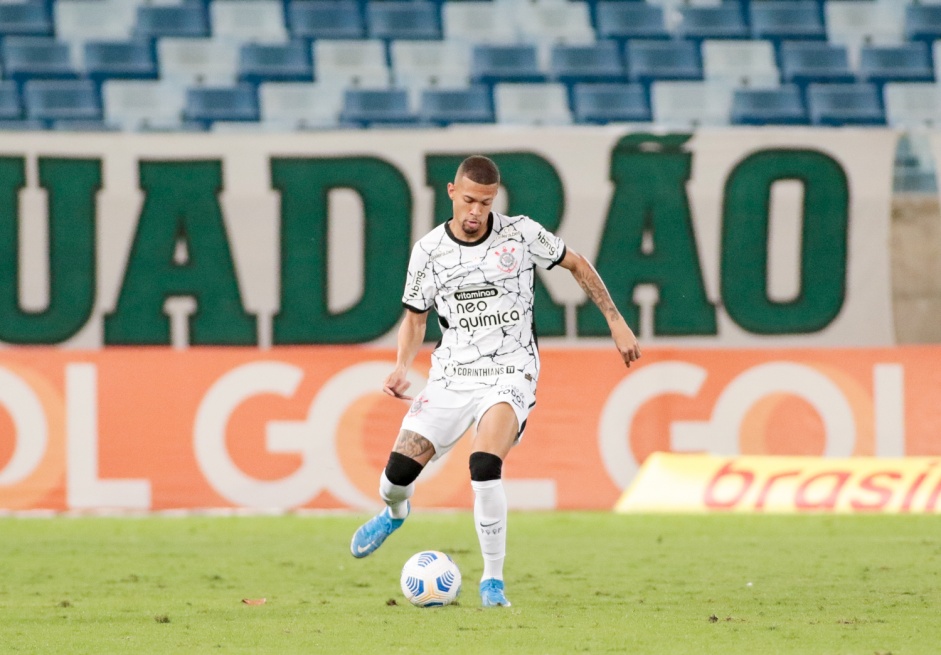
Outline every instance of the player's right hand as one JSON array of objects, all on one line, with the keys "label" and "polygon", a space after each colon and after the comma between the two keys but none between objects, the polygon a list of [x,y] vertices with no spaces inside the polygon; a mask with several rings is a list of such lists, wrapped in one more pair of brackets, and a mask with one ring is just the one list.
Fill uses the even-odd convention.
[{"label": "player's right hand", "polygon": [[407,380],[405,371],[397,368],[386,378],[383,387],[383,392],[395,398],[412,401],[413,397],[404,395],[411,383]]}]

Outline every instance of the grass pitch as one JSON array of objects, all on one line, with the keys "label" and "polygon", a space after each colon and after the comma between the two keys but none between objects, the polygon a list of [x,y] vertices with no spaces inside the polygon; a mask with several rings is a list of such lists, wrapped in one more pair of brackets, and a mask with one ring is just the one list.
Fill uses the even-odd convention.
[{"label": "grass pitch", "polygon": [[[800,654],[935,655],[941,651],[941,518],[927,516],[621,516],[605,513],[524,513],[510,515],[507,584],[511,608],[480,609],[477,588],[481,567],[471,515],[417,512],[374,556],[356,561],[348,552],[349,537],[366,516],[199,517],[0,519],[0,653],[251,653],[290,654],[488,653]],[[464,589],[457,606],[423,610],[411,607],[399,593],[399,568],[412,553],[429,547],[451,553],[463,571]],[[264,606],[243,605],[244,598],[266,598]]]}]

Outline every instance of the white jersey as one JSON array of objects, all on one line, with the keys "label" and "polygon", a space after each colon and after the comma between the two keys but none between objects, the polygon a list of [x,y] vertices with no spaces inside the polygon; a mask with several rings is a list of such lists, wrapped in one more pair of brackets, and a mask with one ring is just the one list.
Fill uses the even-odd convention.
[{"label": "white jersey", "polygon": [[522,374],[535,383],[540,368],[535,339],[533,313],[535,266],[548,269],[560,262],[567,251],[561,239],[527,216],[509,217],[492,211],[486,234],[477,242],[463,242],[454,237],[448,223],[439,225],[416,243],[411,253],[403,302],[407,308],[421,313],[436,308],[444,335],[432,356],[430,379],[454,390],[476,389],[497,384],[501,377]]}]

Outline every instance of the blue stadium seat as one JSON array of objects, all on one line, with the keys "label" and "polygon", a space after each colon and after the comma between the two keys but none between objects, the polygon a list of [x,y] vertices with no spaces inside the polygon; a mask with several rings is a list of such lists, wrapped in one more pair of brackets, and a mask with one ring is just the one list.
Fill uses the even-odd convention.
[{"label": "blue stadium seat", "polygon": [[416,122],[417,118],[410,109],[407,90],[402,89],[349,89],[345,92],[343,108],[340,115],[340,122],[365,127],[380,124],[404,124]]},{"label": "blue stadium seat", "polygon": [[598,37],[606,39],[614,39],[621,43],[629,39],[667,39],[671,37],[667,29],[662,8],[641,2],[602,1],[596,4],[596,21]]},{"label": "blue stadium seat", "polygon": [[495,119],[492,95],[488,87],[484,85],[475,85],[460,89],[429,89],[422,92],[419,118],[422,122],[444,126],[454,123],[493,123]]},{"label": "blue stadium seat", "polygon": [[894,46],[864,46],[860,52],[859,78],[863,81],[872,82],[881,86],[888,82],[934,82],[934,75],[928,45],[920,41]]},{"label": "blue stadium seat", "polygon": [[20,93],[17,84],[10,80],[0,81],[0,121],[18,120],[22,118],[23,110]]},{"label": "blue stadium seat", "polygon": [[625,55],[629,80],[647,85],[656,80],[697,80],[703,78],[702,66],[699,49],[696,43],[688,41],[631,40],[625,44]]},{"label": "blue stadium seat", "polygon": [[676,35],[699,42],[706,39],[746,39],[751,37],[749,28],[745,21],[741,7],[736,3],[728,3],[718,6],[695,6],[679,8],[680,20],[676,28]]},{"label": "blue stadium seat", "polygon": [[184,120],[200,124],[208,128],[215,121],[259,121],[258,99],[255,87],[247,83],[241,83],[230,87],[201,87],[188,89],[183,114]]},{"label": "blue stadium seat", "polygon": [[576,123],[587,124],[603,124],[613,122],[651,122],[651,112],[646,90],[643,85],[634,83],[579,83],[574,86],[573,95],[573,118]]},{"label": "blue stadium seat", "polygon": [[141,41],[115,42],[92,41],[84,44],[84,62],[86,74],[89,78],[100,84],[107,79],[156,79],[158,75],[153,49],[147,44]]},{"label": "blue stadium seat", "polygon": [[885,125],[885,118],[877,86],[870,83],[830,84],[814,83],[807,87],[807,103],[811,124],[819,126],[871,125]]},{"label": "blue stadium seat", "polygon": [[626,80],[626,75],[620,52],[616,42],[608,40],[591,45],[557,45],[552,48],[550,55],[549,79],[570,84],[582,82],[613,82]]},{"label": "blue stadium seat", "polygon": [[930,47],[934,41],[941,39],[941,5],[935,4],[910,4],[905,7],[904,32],[906,40],[913,41],[923,41]]},{"label": "blue stadium seat", "polygon": [[800,89],[795,84],[785,84],[778,88],[768,89],[736,89],[733,96],[730,122],[735,125],[805,125],[809,123],[807,112],[803,102]]},{"label": "blue stadium seat", "polygon": [[49,127],[55,120],[79,120],[98,121],[102,118],[100,98],[95,83],[90,80],[28,80],[24,86],[23,96],[27,118],[44,122]]},{"label": "blue stadium seat", "polygon": [[856,77],[849,65],[847,47],[818,41],[787,41],[782,44],[781,53],[781,76],[783,82],[796,84],[803,92],[808,84],[816,82],[827,83],[847,83],[856,81]]},{"label": "blue stadium seat", "polygon": [[138,6],[134,35],[143,38],[180,37],[209,37],[209,23],[205,6],[200,2],[191,2],[184,4],[176,5]]},{"label": "blue stadium seat", "polygon": [[402,39],[418,40],[423,39],[441,39],[441,24],[438,5],[432,2],[422,1],[381,1],[366,3],[366,15],[367,37],[387,40]]},{"label": "blue stadium seat", "polygon": [[0,35],[11,35],[52,36],[54,32],[48,8],[44,2],[31,2],[0,4]]},{"label": "blue stadium seat", "polygon": [[751,28],[754,38],[771,40],[775,44],[777,50],[782,42],[788,40],[826,40],[826,32],[821,13],[820,5],[812,0],[769,0],[749,3],[751,16]]},{"label": "blue stadium seat", "polygon": [[293,38],[311,40],[322,38],[331,39],[361,39],[365,37],[364,23],[359,3],[354,0],[294,0],[288,5],[287,18],[289,32]]},{"label": "blue stadium seat", "polygon": [[313,68],[309,49],[303,41],[294,41],[287,44],[242,44],[239,55],[238,74],[239,81],[257,84],[268,81],[300,82],[313,80]]},{"label": "blue stadium seat", "polygon": [[504,82],[543,82],[545,78],[539,66],[536,46],[522,44],[514,45],[480,44],[474,47],[472,51],[470,75],[472,83],[494,84]]},{"label": "blue stadium seat", "polygon": [[21,84],[29,79],[76,79],[78,75],[72,64],[69,45],[47,37],[25,37],[4,37],[0,50],[4,64],[5,76]]}]

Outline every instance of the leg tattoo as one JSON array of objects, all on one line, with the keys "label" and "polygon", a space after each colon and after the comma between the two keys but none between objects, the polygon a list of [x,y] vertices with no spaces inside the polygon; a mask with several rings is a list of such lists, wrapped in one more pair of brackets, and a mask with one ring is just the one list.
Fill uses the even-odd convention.
[{"label": "leg tattoo", "polygon": [[434,446],[425,438],[413,431],[402,429],[394,445],[393,451],[407,456],[423,464],[427,463],[435,453]]}]

